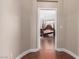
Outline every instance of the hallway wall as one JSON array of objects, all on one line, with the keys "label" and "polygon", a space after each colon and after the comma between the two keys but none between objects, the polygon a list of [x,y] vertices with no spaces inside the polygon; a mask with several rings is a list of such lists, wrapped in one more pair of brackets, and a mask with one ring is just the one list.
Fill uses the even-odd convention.
[{"label": "hallway wall", "polygon": [[57,48],[63,48],[65,45],[66,44],[64,40],[66,40],[66,21],[65,23],[66,20],[64,18],[64,12],[63,8],[64,10],[63,5],[63,0],[59,0],[58,5],[58,18],[57,16],[58,22],[58,27],[57,36],[58,34],[57,41]]},{"label": "hallway wall", "polygon": [[30,39],[30,22],[32,11],[32,0],[22,0],[21,3],[21,32],[22,30],[21,34],[22,38],[21,39],[21,53],[29,49],[30,49],[31,44],[29,43],[31,42]]},{"label": "hallway wall", "polygon": [[20,42],[21,38],[21,24],[20,13],[19,2],[16,0],[0,0],[0,59],[16,59],[14,58],[18,53],[19,55],[20,50],[19,52],[20,48],[20,44],[21,40]]},{"label": "hallway wall", "polygon": [[30,21],[32,9],[32,1],[30,0],[0,0],[0,59],[2,58],[5,59],[15,59],[16,57],[17,56],[27,50],[30,49],[30,22],[29,24]]},{"label": "hallway wall", "polygon": [[[37,32],[36,34],[37,21],[36,14],[37,16],[36,10],[37,12],[36,4],[37,6],[36,0],[19,0],[21,1],[17,0],[0,0],[0,57],[6,57],[8,59],[16,59],[14,58],[23,52],[31,48],[36,48],[37,46]],[[78,15],[79,17],[79,8],[77,7],[78,5],[78,0],[64,0],[63,6],[61,5],[60,5],[62,10],[59,11],[61,11],[61,15],[59,15],[64,17],[62,18],[63,17],[58,17],[62,20],[59,20],[59,25],[60,23],[59,29],[58,31],[60,32],[58,37],[59,38],[58,43],[58,47],[61,48],[65,48],[73,52],[78,55],[78,52],[76,51],[79,51],[78,48],[79,48],[78,44],[79,46],[78,42],[79,44],[78,40],[79,38],[78,34],[79,36],[79,27],[78,25],[79,19]],[[63,28],[62,26],[63,24]]]},{"label": "hallway wall", "polygon": [[[66,35],[65,32],[66,32],[65,29],[66,31],[65,27],[66,23],[65,25],[65,19],[64,21],[62,15],[63,17],[63,8],[62,3],[63,5],[62,1],[59,1],[58,5],[57,3],[49,2],[38,2],[38,4],[36,0],[33,2],[33,12],[32,10],[33,14],[32,12],[33,16],[31,17],[32,19],[30,21],[30,26],[31,24],[30,29],[30,34],[31,44],[31,48],[37,48],[37,43],[38,45],[37,41],[38,37],[37,39],[37,32],[36,34],[37,28],[37,23],[38,25],[37,21],[38,17],[37,19],[37,4],[39,8],[40,7],[43,8],[41,7],[48,8],[55,7],[56,8],[57,6],[58,10],[58,22],[57,20],[58,24],[58,32],[57,45],[58,48],[64,48],[62,47],[66,45],[65,44],[64,40]],[[32,20],[33,20],[33,21],[32,22]]]},{"label": "hallway wall", "polygon": [[[78,4],[77,2],[79,1],[75,0],[70,1],[72,0],[60,0],[58,7],[59,8],[58,13],[60,15],[58,19],[59,19],[58,22],[59,22],[58,26],[59,24],[58,31],[58,42],[57,40],[58,46],[56,47],[60,48],[64,48],[71,51],[76,54],[78,55],[78,38],[79,40],[78,35],[79,35],[78,30],[79,26],[78,28],[78,14],[79,10],[78,12],[78,6],[77,8]],[[33,9],[32,14],[32,18],[31,16],[32,19],[30,21],[30,36],[31,44],[31,48],[36,48],[37,46],[37,35],[36,31],[37,23],[37,16],[36,18],[37,12],[36,14],[37,8],[36,9],[37,5],[36,0],[33,1],[33,4],[32,9],[33,7],[32,11]]]},{"label": "hallway wall", "polygon": [[[79,55],[79,35],[78,37],[78,57]],[[79,34],[79,22],[78,24],[78,36]],[[79,11],[78,12],[78,23],[79,21]],[[79,10],[79,8],[77,9]],[[79,1],[78,0],[78,2],[79,2]]]},{"label": "hallway wall", "polygon": [[[58,12],[59,16],[58,20],[59,18],[58,22],[59,22],[58,26],[59,24],[58,31],[58,39],[57,44],[58,42],[58,48],[64,48],[71,51],[76,54],[78,55],[78,38],[79,40],[78,36],[79,32],[78,34],[78,14],[79,10],[78,12],[78,6],[77,8],[78,4],[77,2],[79,1],[75,0],[70,1],[72,0],[60,0],[58,7],[59,8]],[[35,5],[37,5],[36,1],[33,3],[35,3],[33,9],[33,13],[35,14],[34,17],[33,21],[31,20],[30,24],[31,22],[31,29],[30,27],[31,31],[31,40],[32,44],[31,42],[31,47],[35,48],[34,47],[36,48],[37,46],[36,47],[37,43],[36,44],[37,40],[35,39],[37,39],[36,28],[37,24],[36,23],[37,19],[36,21],[37,18],[35,16],[37,15],[36,10],[37,10]],[[35,6],[35,10],[34,8]]]},{"label": "hallway wall", "polygon": [[77,55],[78,55],[78,42],[79,44],[78,39],[79,39],[78,36],[79,36],[78,29],[79,31],[78,27],[79,25],[78,26],[79,20],[78,22],[79,18],[78,20],[78,14],[79,10],[77,6],[78,6],[78,0],[64,0],[63,3],[63,10],[64,20],[67,20],[65,21],[66,27],[66,38],[63,42],[66,44],[62,47],[64,48],[71,51]]},{"label": "hallway wall", "polygon": [[37,7],[36,9],[37,5],[36,0],[32,0],[32,7],[31,11],[32,9],[30,20],[30,30],[29,28],[30,32],[30,41],[31,47],[30,45],[31,49],[34,48],[34,50],[37,46],[37,39],[36,41],[37,37],[36,30],[37,22],[36,24],[37,19],[36,15],[37,17]]}]

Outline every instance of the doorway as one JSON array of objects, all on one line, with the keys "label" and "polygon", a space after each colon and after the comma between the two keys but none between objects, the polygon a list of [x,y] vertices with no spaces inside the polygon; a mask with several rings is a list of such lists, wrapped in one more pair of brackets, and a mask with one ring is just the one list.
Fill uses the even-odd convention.
[{"label": "doorway", "polygon": [[51,25],[51,27],[55,30],[51,33],[54,35],[48,35],[53,38],[50,40],[53,40],[55,47],[56,50],[57,46],[57,8],[38,8],[38,17],[37,30],[37,36],[38,34],[37,38],[38,36],[37,41],[38,41],[37,45],[38,43],[37,47],[40,48],[41,48],[41,37],[43,37],[44,30],[43,32],[42,30],[46,28],[47,25]]}]

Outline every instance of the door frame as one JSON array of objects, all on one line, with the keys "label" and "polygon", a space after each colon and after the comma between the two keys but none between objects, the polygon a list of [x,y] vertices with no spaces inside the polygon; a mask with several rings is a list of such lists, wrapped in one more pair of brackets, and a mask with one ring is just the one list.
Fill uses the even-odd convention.
[{"label": "door frame", "polygon": [[57,49],[57,36],[58,38],[57,33],[57,29],[58,31],[57,26],[58,28],[57,24],[58,26],[57,22],[58,18],[57,19],[58,14],[57,11],[58,13],[57,9],[59,8],[43,8],[45,7],[41,8],[39,7],[36,9],[38,10],[37,13],[38,13],[37,16],[38,14],[37,19],[37,48],[40,49],[40,17],[39,19],[40,13],[39,12],[41,9],[50,10],[56,10],[56,24],[55,28],[56,26],[55,35],[55,49]]}]

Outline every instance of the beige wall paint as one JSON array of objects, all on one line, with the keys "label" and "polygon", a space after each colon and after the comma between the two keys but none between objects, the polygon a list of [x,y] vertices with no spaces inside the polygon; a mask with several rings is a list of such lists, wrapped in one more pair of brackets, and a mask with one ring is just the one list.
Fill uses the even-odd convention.
[{"label": "beige wall paint", "polygon": [[37,36],[36,32],[37,20],[37,4],[36,0],[32,0],[32,10],[31,8],[32,11],[30,19],[30,38],[31,42],[30,40],[31,48],[34,48],[34,50],[37,46],[37,39],[36,41]]},{"label": "beige wall paint", "polygon": [[[75,6],[78,6],[77,0],[72,0],[74,1],[68,0],[60,0],[58,4],[58,27],[59,25],[58,30],[58,39],[57,44],[58,46],[56,47],[60,48],[64,48],[71,51],[76,54],[78,55],[78,8]],[[36,47],[37,44],[36,43],[37,40],[36,39],[37,34],[36,33],[36,21],[38,20],[33,19],[35,20],[30,23],[32,23],[31,26],[32,24],[31,29],[32,32],[31,33],[32,42],[31,46],[34,47]],[[38,7],[42,6],[42,7],[46,5],[46,2],[45,5],[40,2],[41,3],[38,3],[39,4]],[[34,14],[36,15],[36,10],[35,8]],[[36,4],[37,6],[37,2]],[[46,7],[48,7],[47,5]],[[32,45],[33,43],[33,46]]]},{"label": "beige wall paint", "polygon": [[78,6],[78,1],[76,0],[64,0],[63,3],[63,10],[64,14],[63,12],[64,18],[63,19],[65,20],[66,28],[66,33],[65,31],[66,35],[66,39],[62,42],[65,42],[65,45],[63,47],[68,50],[69,50],[78,55],[78,22],[79,18],[78,20],[78,14],[79,10],[77,6]]},{"label": "beige wall paint", "polygon": [[[57,44],[58,46],[56,47],[60,48],[64,48],[71,51],[76,54],[78,55],[78,34],[77,36],[78,32],[78,10],[76,6],[78,6],[77,3],[78,5],[77,0],[71,0],[73,1],[69,0],[60,0],[58,4],[58,27],[59,25],[58,30],[58,39]],[[32,11],[33,9],[32,14],[32,18],[31,16],[32,19],[30,21],[30,34],[31,44],[31,48],[36,48],[37,46],[37,37],[36,30],[37,26],[36,28],[37,24],[37,16],[36,18],[37,12],[36,14],[37,8],[37,4],[36,0],[34,0],[33,2],[32,9],[33,7]],[[39,4],[38,2],[38,7],[42,6],[42,7],[46,5],[46,2],[45,5],[40,2]],[[47,4],[51,5],[48,3],[47,3]],[[50,6],[45,6],[48,7]],[[74,20],[75,19],[77,20]]]},{"label": "beige wall paint", "polygon": [[2,56],[4,59],[11,59],[11,57],[13,57],[17,55],[18,53],[19,55],[19,51],[17,50],[21,50],[20,49],[19,45],[20,47],[21,33],[21,25],[20,12],[19,5],[18,1],[12,0],[5,0],[7,1],[3,0],[1,1],[0,12],[0,59],[1,59]]},{"label": "beige wall paint", "polygon": [[25,51],[29,49],[30,49],[30,20],[32,12],[32,1],[30,0],[22,0],[21,3],[21,25],[22,35],[21,33],[22,37],[21,44],[22,42],[21,46],[22,50],[21,52]]},{"label": "beige wall paint", "polygon": [[58,29],[57,36],[58,34],[57,41],[57,47],[59,48],[63,48],[65,45],[65,41],[63,40],[66,40],[66,33],[65,35],[66,31],[66,23],[64,19],[63,8],[63,0],[59,0],[58,5],[58,19],[57,17],[58,21],[57,24],[58,22]]},{"label": "beige wall paint", "polygon": [[30,26],[29,28],[30,24],[29,21],[30,23],[30,21],[32,9],[32,1],[30,0],[20,0],[22,1],[16,0],[5,0],[7,1],[3,0],[0,0],[0,57],[3,57],[5,59],[15,59],[16,57],[17,56],[26,50],[30,49]]},{"label": "beige wall paint", "polygon": [[[30,49],[31,48],[36,48],[37,46],[37,39],[36,41],[37,36],[36,32],[37,20],[37,16],[36,18],[37,12],[36,14],[37,9],[37,5],[36,0],[20,0],[22,1],[14,0],[9,0],[3,1],[5,0],[0,0],[0,10],[1,8],[0,15],[1,15],[0,18],[0,56],[2,57],[6,56],[4,57],[9,57],[6,59],[11,59],[11,55],[12,57],[12,59],[15,59],[16,55],[17,57],[18,55],[26,50]],[[78,15],[79,12],[76,6],[78,6],[77,0],[72,0],[72,3],[71,0],[64,0],[64,2],[62,3],[61,1],[58,6],[59,10],[58,11],[58,15],[61,15],[57,18],[59,19],[58,22],[59,23],[58,26],[59,24],[58,31],[58,48],[65,48],[75,53],[76,54],[78,54],[77,49],[78,51],[78,45],[79,33],[77,32],[79,32],[78,28],[79,30],[78,22],[79,16],[78,18],[79,13]],[[63,5],[61,4],[65,4]],[[62,17],[63,15],[63,19]]]},{"label": "beige wall paint", "polygon": [[[79,55],[79,35],[78,37],[78,57]],[[79,34],[79,23],[78,24],[78,36]],[[79,11],[78,12],[78,20],[79,18]],[[79,10],[79,8],[77,9]],[[79,20],[77,21],[79,22]],[[79,1],[78,0],[78,2],[79,2]]]},{"label": "beige wall paint", "polygon": [[79,20],[78,16],[79,8],[77,7],[78,5],[78,0],[60,0],[59,3],[58,7],[59,11],[58,9],[58,16],[59,14],[58,18],[59,20],[58,21],[59,25],[58,23],[59,27],[58,30],[59,28],[58,33],[58,39],[57,43],[58,41],[57,45],[58,43],[58,48],[64,48],[76,54],[77,56],[78,54],[79,49],[78,45],[79,41],[79,37],[78,34],[79,36],[78,30],[79,32],[79,24],[78,26],[79,21],[77,20]]}]

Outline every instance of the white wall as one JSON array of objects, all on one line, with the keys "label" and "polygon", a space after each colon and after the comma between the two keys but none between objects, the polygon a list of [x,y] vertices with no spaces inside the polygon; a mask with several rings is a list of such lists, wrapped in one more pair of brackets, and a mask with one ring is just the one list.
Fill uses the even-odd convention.
[{"label": "white wall", "polygon": [[[78,1],[76,0],[71,0],[73,1],[69,0],[59,0],[58,7],[58,27],[59,25],[58,30],[58,39],[57,44],[58,46],[56,47],[60,48],[64,48],[71,51],[76,54],[78,55],[78,38],[79,40],[78,34],[79,36],[78,30],[79,26],[78,25],[78,11],[79,13],[78,9],[79,10],[77,6],[78,6]],[[37,36],[36,32],[37,20],[37,16],[36,18],[37,12],[36,14],[37,8],[36,9],[37,4],[35,0],[34,2],[33,9],[33,15],[34,13],[33,17],[35,17],[30,20],[31,26],[30,28],[31,32],[30,33],[31,37],[30,35],[31,41],[31,46],[32,48],[36,48],[37,46]],[[48,7],[49,6],[45,4],[50,4],[46,2],[47,3],[43,4],[40,2],[39,4],[38,2],[38,7],[41,7],[39,6],[44,7],[44,6]],[[52,8],[52,5],[51,6]]]},{"label": "white wall", "polygon": [[[78,57],[79,55],[79,35],[78,37]],[[78,36],[79,34],[79,23],[78,24]],[[79,18],[79,11],[78,12],[78,20]],[[77,9],[79,10],[79,8]],[[77,21],[79,22],[79,20]],[[78,2],[79,2],[79,1],[78,0]]]},{"label": "white wall", "polygon": [[58,26],[57,37],[58,35],[57,40],[57,48],[63,48],[65,45],[65,41],[63,40],[66,40],[66,33],[65,35],[66,31],[66,22],[65,21],[67,20],[64,20],[63,9],[63,0],[59,0],[58,5],[58,15],[57,19],[58,21],[57,22]]},{"label": "white wall", "polygon": [[32,1],[30,0],[0,0],[0,59],[2,58],[7,59],[16,59],[14,58],[23,52],[28,49],[30,49],[30,26],[29,28],[30,24],[29,21],[30,23],[30,21],[32,9],[31,10],[32,6]]},{"label": "white wall", "polygon": [[[78,55],[78,9],[77,6],[78,6],[78,3],[77,3],[78,1],[77,0],[72,0],[72,1],[71,0],[61,0],[61,1],[59,1],[59,3],[58,3],[58,25],[59,27],[58,27],[58,41],[57,41],[58,46],[57,46],[58,48],[64,48],[73,52],[74,53]],[[35,45],[32,46],[36,46],[36,43],[35,42],[36,42],[36,37],[35,37],[36,36],[36,33],[35,30],[37,30],[35,29],[36,27],[34,27],[34,26],[36,26],[36,22],[37,20],[34,20],[35,22],[34,22],[34,25],[33,22],[31,22],[33,26],[33,27],[30,28],[33,30],[34,33],[33,34],[32,40],[35,40],[31,42],[34,43]],[[43,4],[40,2],[40,3],[38,3],[38,7],[42,6],[41,7],[47,6],[46,7],[48,7],[48,5],[46,5],[46,3],[49,4],[49,3],[46,2],[44,5],[44,1]],[[35,28],[33,29],[33,27]],[[35,13],[35,14],[37,14]],[[41,4],[41,5],[40,4]],[[51,5],[52,6],[52,5]]]},{"label": "white wall", "polygon": [[78,42],[79,44],[79,35],[78,37],[79,33],[79,23],[78,25],[79,21],[77,20],[79,20],[78,16],[79,16],[78,12],[79,13],[78,3],[79,1],[77,0],[60,0],[60,2],[58,4],[58,16],[59,14],[58,19],[59,19],[58,22],[59,27],[58,30],[59,28],[58,33],[58,39],[57,43],[58,41],[57,45],[58,43],[58,48],[64,48],[72,52],[77,55],[79,54],[78,50],[79,52]]},{"label": "white wall", "polygon": [[[31,48],[36,48],[37,46],[37,39],[36,41],[37,36],[36,32],[37,20],[37,16],[36,18],[37,12],[36,14],[37,9],[36,7],[37,5],[36,0],[20,0],[22,1],[16,0],[0,0],[0,57],[5,57],[7,59],[11,59],[12,56],[12,59],[15,59],[16,55],[17,57],[18,55],[26,50],[30,49]],[[59,37],[58,42],[58,47],[61,48],[65,48],[75,53],[76,54],[78,54],[77,49],[78,51],[78,43],[79,35],[78,37],[79,33],[78,34],[79,30],[78,22],[79,16],[78,18],[79,13],[78,15],[79,12],[77,8],[78,5],[77,0],[72,0],[72,3],[71,0],[64,0],[64,1],[63,5],[64,4],[62,7],[61,1],[59,7],[57,7],[61,9],[58,11],[60,16],[59,19],[62,19],[58,21],[60,23],[57,25],[61,25],[59,27],[58,39]],[[62,17],[63,15],[63,19]],[[60,29],[61,28],[63,29]]]},{"label": "white wall", "polygon": [[65,38],[63,42],[66,44],[62,47],[64,48],[71,51],[76,54],[78,55],[78,38],[79,40],[78,35],[79,35],[78,32],[79,29],[78,28],[79,24],[78,26],[79,20],[78,22],[79,18],[78,20],[78,14],[79,10],[77,6],[78,6],[78,1],[76,0],[64,0],[63,3],[63,13],[64,17],[63,20],[65,20],[66,28],[65,27],[66,31],[65,34],[66,32],[66,40]]},{"label": "white wall", "polygon": [[[79,55],[79,35],[78,37],[78,57]],[[79,6],[78,8],[78,23],[79,21]],[[79,22],[78,24],[78,36],[79,34]],[[79,2],[79,0],[76,2],[78,3]],[[79,4],[77,5],[78,7]]]},{"label": "white wall", "polygon": [[37,28],[36,30],[37,24],[37,2],[36,1],[38,0],[32,0],[33,5],[32,3],[32,10],[31,8],[32,12],[30,22],[30,38],[31,42],[30,40],[31,48],[36,48],[37,46],[37,39],[36,41],[37,37],[37,33],[36,32]]},{"label": "white wall", "polygon": [[29,49],[30,49],[30,44],[31,46],[30,41],[30,20],[32,12],[32,0],[22,0],[21,3],[21,25],[22,35],[21,33],[22,37],[21,44],[22,42],[21,46],[22,50],[21,52],[25,51]]},{"label": "white wall", "polygon": [[18,1],[12,0],[5,0],[7,1],[3,0],[2,0],[0,6],[1,4],[0,9],[0,59],[2,58],[7,59],[11,59],[11,56],[14,55],[14,56],[20,53],[19,52],[18,50],[21,48],[19,46],[21,38],[21,25],[20,12],[19,5]]}]

